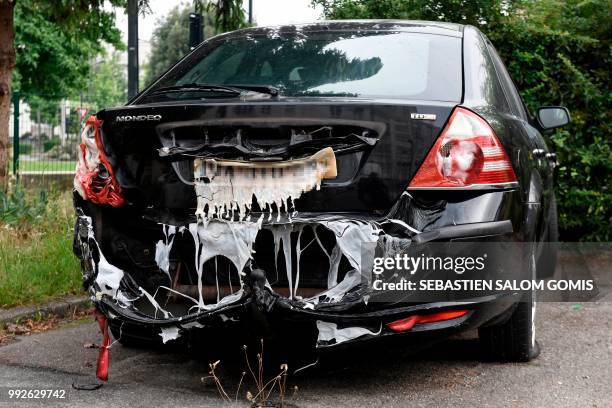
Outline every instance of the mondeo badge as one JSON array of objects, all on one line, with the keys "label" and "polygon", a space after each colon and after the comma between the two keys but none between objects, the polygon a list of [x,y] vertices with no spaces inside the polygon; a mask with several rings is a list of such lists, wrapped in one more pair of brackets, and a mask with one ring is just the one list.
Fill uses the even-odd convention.
[{"label": "mondeo badge", "polygon": [[116,118],[116,122],[126,122],[147,121],[159,121],[162,119],[162,115],[157,114],[155,115],[152,114],[148,115],[129,115],[117,116]]}]

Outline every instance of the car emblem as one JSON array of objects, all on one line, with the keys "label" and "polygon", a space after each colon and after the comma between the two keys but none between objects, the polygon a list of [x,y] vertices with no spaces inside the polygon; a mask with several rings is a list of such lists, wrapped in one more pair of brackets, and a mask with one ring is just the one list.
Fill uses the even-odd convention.
[{"label": "car emblem", "polygon": [[436,115],[434,114],[413,113],[412,113],[411,114],[411,119],[420,120],[436,120]]},{"label": "car emblem", "polygon": [[151,115],[129,115],[117,116],[115,120],[117,122],[127,122],[148,121],[159,121],[162,119],[162,115],[156,114],[158,115],[149,114]]}]

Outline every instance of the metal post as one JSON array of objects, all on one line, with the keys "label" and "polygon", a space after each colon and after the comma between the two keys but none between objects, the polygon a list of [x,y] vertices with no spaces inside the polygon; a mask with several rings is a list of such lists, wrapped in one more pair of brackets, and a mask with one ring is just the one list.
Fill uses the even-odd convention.
[{"label": "metal post", "polygon": [[248,21],[249,25],[252,25],[253,9],[253,0],[249,0],[248,11]]},{"label": "metal post", "polygon": [[192,50],[199,45],[202,41],[202,15],[197,13],[190,13],[189,18],[189,44],[190,50]]},{"label": "metal post", "polygon": [[19,91],[14,91],[12,95],[13,99],[13,116],[14,120],[13,145],[13,174],[18,178],[19,162],[19,124],[19,115],[20,117],[19,109],[19,105],[20,95]]},{"label": "metal post", "polygon": [[60,103],[60,138],[62,142],[62,143],[67,139],[66,118],[66,100],[62,99]]},{"label": "metal post", "polygon": [[138,0],[128,0],[127,12],[128,16],[128,98],[130,99],[138,93],[138,73],[139,69],[138,52]]}]

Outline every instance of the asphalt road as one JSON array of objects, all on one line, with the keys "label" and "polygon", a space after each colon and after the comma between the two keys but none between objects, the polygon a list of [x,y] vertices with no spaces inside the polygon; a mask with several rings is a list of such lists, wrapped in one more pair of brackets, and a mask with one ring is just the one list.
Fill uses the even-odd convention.
[{"label": "asphalt road", "polygon": [[[372,348],[355,357],[350,365],[310,372],[288,379],[288,388],[298,387],[297,393],[288,392],[290,404],[298,407],[325,406],[497,407],[612,407],[612,301],[577,305],[566,303],[540,303],[537,327],[542,353],[538,359],[526,364],[507,364],[484,362],[479,359],[478,346],[473,334],[451,339],[410,357],[396,351]],[[20,338],[18,342],[0,347],[0,389],[5,395],[8,388],[56,388],[69,390],[65,401],[11,402],[5,397],[0,397],[0,406],[112,406],[133,407],[174,406],[217,406],[222,404],[212,383],[203,383],[200,379],[208,374],[207,362],[182,353],[128,349],[116,343],[111,350],[110,381],[97,391],[71,390],[73,382],[81,384],[94,382],[96,350],[83,348],[83,344],[99,341],[99,334],[93,322]],[[240,378],[241,369],[237,366],[228,368],[221,376],[228,389],[233,391]],[[249,406],[244,396],[251,385],[242,388],[237,406]]]}]

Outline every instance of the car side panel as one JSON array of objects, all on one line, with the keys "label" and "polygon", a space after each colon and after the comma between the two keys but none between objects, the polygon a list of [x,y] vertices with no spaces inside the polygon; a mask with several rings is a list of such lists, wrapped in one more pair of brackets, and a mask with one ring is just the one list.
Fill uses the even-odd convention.
[{"label": "car side panel", "polygon": [[[491,125],[507,151],[521,187],[521,198],[526,207],[526,212],[536,211],[537,228],[532,239],[540,240],[546,227],[547,220],[543,217],[549,206],[552,188],[552,177],[550,163],[545,157],[539,159],[534,156],[533,151],[545,145],[542,136],[528,121],[527,115],[523,108],[506,93],[516,91],[508,77],[505,86],[499,78],[508,74],[502,71],[503,76],[498,72],[503,66],[496,68],[488,41],[484,35],[474,27],[466,26],[464,30],[464,80],[465,91],[463,104],[483,116]],[[525,219],[534,217],[525,215]]]}]

